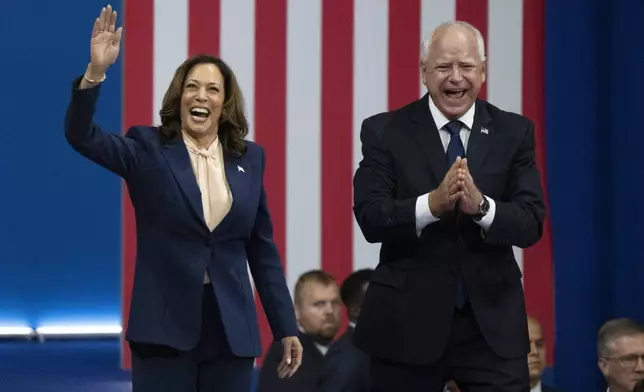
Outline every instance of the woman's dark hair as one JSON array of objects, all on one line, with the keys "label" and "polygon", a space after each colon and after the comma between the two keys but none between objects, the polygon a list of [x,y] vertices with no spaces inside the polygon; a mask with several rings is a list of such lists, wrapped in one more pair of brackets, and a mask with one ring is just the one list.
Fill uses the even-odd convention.
[{"label": "woman's dark hair", "polygon": [[245,115],[243,95],[233,72],[227,64],[215,56],[200,54],[191,57],[178,67],[164,96],[160,113],[161,121],[160,134],[165,141],[173,140],[179,137],[181,133],[181,119],[180,115],[181,99],[184,88],[185,81],[192,68],[200,64],[214,64],[220,71],[224,79],[224,86],[225,96],[218,127],[218,136],[225,151],[237,156],[242,155],[246,149],[244,139],[248,133],[248,122]]}]

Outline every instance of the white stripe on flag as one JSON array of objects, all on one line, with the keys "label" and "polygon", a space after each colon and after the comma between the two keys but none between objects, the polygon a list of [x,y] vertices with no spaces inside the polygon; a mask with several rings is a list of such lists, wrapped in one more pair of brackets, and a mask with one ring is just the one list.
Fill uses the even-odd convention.
[{"label": "white stripe on flag", "polygon": [[522,36],[523,1],[488,0],[488,32],[487,53],[489,70],[487,77],[488,88],[487,93],[489,102],[505,110],[521,114],[522,108]]},{"label": "white stripe on flag", "polygon": [[[488,0],[488,31],[487,54],[488,62],[487,89],[488,101],[501,109],[518,113],[522,113],[522,80],[523,72],[522,68],[523,40],[523,1]],[[523,250],[514,246],[513,250],[518,265],[523,272]]]},{"label": "white stripe on flag", "polygon": [[[419,57],[420,55],[421,45],[424,40],[430,38],[432,31],[442,23],[452,21],[455,19],[456,9],[456,0],[422,0],[421,7],[421,35],[419,45]],[[427,91],[420,78],[420,69],[419,71],[420,94],[421,98]]]},{"label": "white stripe on flag", "polygon": [[321,124],[321,0],[313,0],[304,2],[300,0],[289,0],[287,20],[287,70],[286,169],[286,276],[289,287],[292,291],[299,275],[310,269],[319,269],[321,265]]},{"label": "white stripe on flag", "polygon": [[[388,107],[388,0],[355,0],[354,25],[354,50],[353,89],[354,93],[353,108],[354,137],[353,142],[353,168],[354,173],[362,157],[360,137],[361,124],[364,119],[377,113],[387,111]],[[353,269],[372,268],[378,264],[380,244],[368,244],[356,222],[353,218]]]},{"label": "white stripe on flag", "polygon": [[[155,0],[154,5],[154,46],[153,57],[154,63],[153,95],[154,99],[152,116],[154,124],[160,124],[159,112],[161,108],[163,97],[178,66],[186,60],[188,51],[188,0],[175,0],[171,1]],[[140,93],[147,94],[145,91]]]},{"label": "white stripe on flag", "polygon": [[[244,96],[244,101],[249,127],[249,133],[246,140],[254,141],[254,109],[255,65],[255,0],[220,0],[220,53],[221,59],[229,65],[233,71]],[[250,281],[254,294],[255,286],[249,266],[247,266]],[[245,23],[238,23],[241,19]]]},{"label": "white stripe on flag", "polygon": [[254,140],[254,102],[255,68],[254,54],[255,48],[255,0],[221,0],[220,5],[221,9],[220,44],[220,56],[231,68],[234,72],[244,96],[247,116],[250,128],[247,140]]}]

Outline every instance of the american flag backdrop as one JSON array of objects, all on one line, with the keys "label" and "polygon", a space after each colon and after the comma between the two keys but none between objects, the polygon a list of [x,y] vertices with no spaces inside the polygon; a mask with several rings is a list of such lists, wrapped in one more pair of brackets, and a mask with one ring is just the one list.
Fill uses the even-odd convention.
[{"label": "american flag backdrop", "polygon": [[[158,124],[161,100],[177,66],[190,55],[203,52],[218,55],[232,67],[243,90],[250,126],[250,138],[263,146],[268,154],[265,181],[275,232],[275,239],[282,256],[287,281],[292,291],[297,276],[309,269],[322,268],[341,280],[354,270],[377,265],[379,246],[366,243],[352,215],[352,176],[361,158],[359,135],[361,121],[372,114],[396,108],[426,94],[420,82],[419,60],[421,39],[442,21],[465,19],[480,29],[485,39],[489,74],[480,96],[503,109],[523,113],[536,122],[538,163],[545,183],[543,116],[544,112],[544,0],[124,0],[121,21],[124,25],[123,70],[123,129],[136,124]],[[541,319],[551,355],[554,335],[550,224],[539,244],[527,250],[514,250],[523,273],[528,311]],[[127,324],[136,250],[134,214],[124,186],[123,197],[123,328]],[[263,342],[265,350],[272,337],[260,304],[257,300]],[[130,368],[129,351],[123,344],[122,367]]]}]

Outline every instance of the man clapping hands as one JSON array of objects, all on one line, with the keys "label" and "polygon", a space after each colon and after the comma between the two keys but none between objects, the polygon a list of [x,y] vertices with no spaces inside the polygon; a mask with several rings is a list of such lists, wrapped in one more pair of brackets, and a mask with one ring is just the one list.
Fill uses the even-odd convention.
[{"label": "man clapping hands", "polygon": [[454,210],[457,204],[459,209],[465,214],[473,216],[475,220],[482,214],[487,213],[486,209],[489,210],[489,201],[485,198],[475,185],[472,177],[467,165],[467,159],[458,157],[452,165],[438,188],[429,194],[429,206],[431,214],[438,219],[445,212]]}]

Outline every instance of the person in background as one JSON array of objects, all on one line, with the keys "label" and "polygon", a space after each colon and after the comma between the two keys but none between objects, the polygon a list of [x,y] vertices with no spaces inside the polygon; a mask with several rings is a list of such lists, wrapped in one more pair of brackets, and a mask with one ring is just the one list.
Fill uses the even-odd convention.
[{"label": "person in background", "polygon": [[349,321],[349,327],[346,334],[348,336],[352,336],[354,330],[359,317],[360,311],[365,293],[367,289],[374,270],[370,268],[355,271],[346,278],[342,284],[340,291],[340,295],[343,303],[346,309]]},{"label": "person in background", "polygon": [[544,339],[541,325],[535,317],[528,316],[528,329],[530,345],[530,351],[528,355],[528,365],[530,377],[530,392],[560,392],[559,390],[542,384],[542,374],[547,364],[546,359],[546,343]]},{"label": "person in background", "polygon": [[311,270],[301,275],[296,282],[294,290],[294,301],[296,316],[300,331],[299,336],[304,350],[302,365],[294,376],[286,379],[279,377],[280,362],[283,356],[283,346],[276,342],[269,349],[264,359],[260,372],[258,384],[258,392],[332,392],[337,375],[333,370],[332,362],[343,358],[344,349],[333,344],[340,327],[341,311],[341,302],[338,285],[335,278],[323,270]]},{"label": "person in background", "polygon": [[634,320],[626,318],[620,318],[607,321],[599,330],[597,342],[598,364],[600,370],[604,376],[608,385],[608,392],[632,392],[637,384],[644,380],[644,326]]},{"label": "person in background", "polygon": [[348,276],[343,282],[340,289],[340,295],[346,309],[349,321],[348,327],[346,331],[337,341],[334,345],[345,349],[336,351],[343,353],[344,360],[336,360],[332,361],[335,369],[336,378],[341,379],[343,374],[346,381],[337,383],[336,392],[370,392],[369,365],[369,357],[362,351],[357,349],[353,343],[353,333],[358,320],[363,299],[373,273],[373,269],[368,268],[355,271]]},{"label": "person in background", "polygon": [[70,101],[65,118],[65,135],[68,142],[78,153],[124,179],[136,214],[137,238],[137,257],[126,338],[131,347],[133,392],[179,392],[192,391],[249,392],[255,357],[261,355],[261,345],[253,294],[247,271],[249,266],[275,338],[284,350],[278,364],[280,377],[291,377],[300,366],[302,355],[294,309],[284,276],[279,254],[272,238],[272,229],[263,182],[265,155],[262,147],[244,139],[248,130],[242,95],[233,72],[220,58],[204,55],[191,57],[178,67],[163,99],[160,126],[133,126],[125,134],[104,132],[93,120],[101,88],[108,76],[109,67],[117,60],[123,32],[122,27],[116,28],[117,13],[108,5],[95,21],[90,41],[90,61],[83,75],[73,81]]}]

